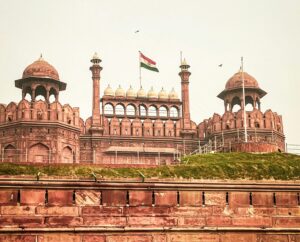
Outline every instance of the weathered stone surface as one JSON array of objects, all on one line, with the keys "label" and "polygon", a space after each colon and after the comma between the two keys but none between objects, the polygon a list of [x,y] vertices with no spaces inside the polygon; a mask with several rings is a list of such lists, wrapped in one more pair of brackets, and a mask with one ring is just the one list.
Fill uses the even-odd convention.
[{"label": "weathered stone surface", "polygon": [[175,242],[219,242],[219,235],[217,234],[210,234],[202,233],[199,233],[195,234],[168,234],[168,240],[166,241]]},{"label": "weathered stone surface", "polygon": [[272,207],[274,206],[273,199],[273,193],[271,192],[252,192],[252,205],[255,207]]},{"label": "weathered stone surface", "polygon": [[300,206],[298,207],[292,207],[288,208],[278,207],[276,209],[276,214],[278,215],[293,216],[300,216]]},{"label": "weathered stone surface", "polygon": [[107,236],[101,235],[83,235],[82,238],[82,242],[106,242],[105,237]]},{"label": "weathered stone surface", "polygon": [[67,206],[68,205],[72,205],[73,203],[73,191],[71,190],[48,190],[48,204],[51,205],[63,205]]},{"label": "weathered stone surface", "polygon": [[36,242],[36,236],[32,235],[0,235],[0,242]]},{"label": "weathered stone surface", "polygon": [[257,237],[257,241],[262,242],[289,242],[289,240],[288,235],[280,235],[264,234],[258,234]]},{"label": "weathered stone surface", "polygon": [[79,209],[78,207],[62,206],[38,206],[36,209],[36,213],[37,215],[56,216],[78,216],[79,214]]},{"label": "weathered stone surface", "polygon": [[228,216],[210,216],[206,218],[206,222],[207,226],[222,226],[227,227],[231,225],[232,225],[232,218]]},{"label": "weathered stone surface", "polygon": [[106,238],[106,242],[152,242],[152,238],[151,236],[141,235],[135,235],[137,236],[132,235],[126,236],[121,236],[113,235],[111,236],[107,236]]},{"label": "weathered stone surface", "polygon": [[75,204],[78,205],[82,206],[87,205],[100,205],[100,201],[101,193],[100,191],[80,190],[79,190],[75,192]]},{"label": "weathered stone surface", "polygon": [[83,217],[83,224],[86,226],[121,226],[125,226],[126,224],[126,218],[124,217],[114,217],[110,216],[112,217]]},{"label": "weathered stone surface", "polygon": [[4,215],[34,215],[35,213],[35,206],[2,206],[1,209],[1,214]]},{"label": "weathered stone surface", "polygon": [[176,218],[168,217],[128,217],[128,225],[131,226],[170,226],[176,226],[177,224],[177,220]]},{"label": "weathered stone surface", "polygon": [[156,191],[155,194],[155,206],[177,206],[177,191]]},{"label": "weathered stone surface", "polygon": [[129,202],[130,206],[151,206],[152,204],[152,191],[130,191],[129,194]]},{"label": "weathered stone surface", "polygon": [[276,192],[276,206],[279,207],[294,207],[298,206],[298,199],[297,192]]},{"label": "weathered stone surface", "polygon": [[56,233],[58,234],[51,234],[39,235],[38,238],[38,242],[81,242],[81,236],[72,234],[66,234],[60,233],[62,234]]},{"label": "weathered stone surface", "polygon": [[0,190],[0,205],[16,205],[17,203],[18,191],[16,190]]},{"label": "weathered stone surface", "polygon": [[25,216],[1,216],[0,219],[0,226],[3,227],[39,227],[43,226],[44,222],[44,218],[43,217]]},{"label": "weathered stone surface", "polygon": [[180,198],[179,200],[180,206],[202,206],[202,192],[200,191],[180,191]]},{"label": "weathered stone surface", "polygon": [[164,216],[169,216],[171,213],[171,208],[169,207],[148,207],[143,206],[139,207],[128,207],[124,208],[124,214],[126,214],[128,216]]},{"label": "weathered stone surface", "polygon": [[226,193],[224,192],[205,192],[205,205],[208,206],[217,206],[222,207],[226,205]]},{"label": "weathered stone surface", "polygon": [[102,202],[103,206],[125,206],[127,202],[126,200],[127,192],[128,191],[122,190],[106,190],[102,191]]},{"label": "weathered stone surface", "polygon": [[174,215],[175,216],[191,216],[189,217],[198,216],[208,216],[212,215],[212,207],[171,207],[170,210],[170,214]]},{"label": "weathered stone surface", "polygon": [[230,192],[229,195],[229,205],[231,208],[242,207],[248,207],[250,206],[249,195],[250,197],[249,192]]},{"label": "weathered stone surface", "polygon": [[257,242],[257,235],[253,233],[249,234],[241,233],[234,233],[236,234],[231,233],[227,233],[225,234],[220,236],[221,239],[220,242]]},{"label": "weathered stone surface", "polygon": [[273,219],[274,227],[278,227],[291,228],[300,228],[300,217],[274,217]]},{"label": "weathered stone surface", "polygon": [[45,204],[45,190],[42,190],[33,189],[29,190],[20,190],[20,204],[23,205],[40,205]]},{"label": "weathered stone surface", "polygon": [[54,226],[63,227],[61,226],[68,227],[78,226],[82,225],[83,221],[83,219],[82,217],[64,216],[60,216],[56,217],[46,217],[45,221],[45,225],[46,224],[50,226]]},{"label": "weathered stone surface", "polygon": [[206,225],[205,218],[203,217],[179,217],[178,220],[178,226],[195,227],[204,227]]},{"label": "weathered stone surface", "polygon": [[123,214],[123,209],[125,208],[119,207],[113,207],[95,206],[84,206],[81,211],[83,216],[122,216]]},{"label": "weathered stone surface", "polygon": [[254,217],[233,217],[232,219],[232,223],[234,226],[255,227],[271,227],[272,225],[272,218],[268,217],[256,216],[252,216]]}]

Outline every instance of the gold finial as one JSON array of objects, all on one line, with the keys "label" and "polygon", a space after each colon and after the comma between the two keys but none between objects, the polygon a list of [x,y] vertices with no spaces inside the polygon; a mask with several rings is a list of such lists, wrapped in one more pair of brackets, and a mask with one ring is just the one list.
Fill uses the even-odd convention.
[{"label": "gold finial", "polygon": [[95,52],[91,60],[92,63],[94,64],[98,64],[102,61],[101,60],[98,55],[97,52]]},{"label": "gold finial", "polygon": [[187,64],[185,57],[181,63],[181,65],[187,65]]}]

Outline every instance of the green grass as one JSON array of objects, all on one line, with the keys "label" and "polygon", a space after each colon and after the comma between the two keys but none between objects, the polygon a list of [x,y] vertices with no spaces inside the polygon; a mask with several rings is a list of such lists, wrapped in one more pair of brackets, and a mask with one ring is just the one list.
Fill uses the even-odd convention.
[{"label": "green grass", "polygon": [[27,175],[34,175],[41,171],[43,178],[54,176],[59,177],[86,178],[90,178],[93,171],[97,176],[107,178],[139,178],[138,171],[142,172],[146,178],[179,178],[210,179],[244,179],[259,180],[264,179],[287,180],[300,180],[300,156],[291,154],[277,153],[261,154],[239,153],[219,153],[217,154],[208,154],[187,156],[183,158],[181,164],[174,166],[162,166],[154,168],[105,168],[100,166],[90,165],[51,165],[47,166],[37,165],[32,165],[5,163],[0,163],[0,175],[10,175],[14,176]]}]

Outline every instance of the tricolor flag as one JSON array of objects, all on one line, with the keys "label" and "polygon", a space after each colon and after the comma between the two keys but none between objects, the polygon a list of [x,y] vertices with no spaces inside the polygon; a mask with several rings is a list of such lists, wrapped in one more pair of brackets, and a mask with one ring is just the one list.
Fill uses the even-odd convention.
[{"label": "tricolor flag", "polygon": [[142,67],[152,71],[159,72],[158,68],[156,66],[156,62],[147,57],[140,52],[140,67]]}]

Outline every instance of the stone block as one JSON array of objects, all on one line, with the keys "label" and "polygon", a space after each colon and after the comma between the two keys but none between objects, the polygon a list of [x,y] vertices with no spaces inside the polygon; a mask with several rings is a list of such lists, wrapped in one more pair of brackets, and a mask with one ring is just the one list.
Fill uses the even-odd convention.
[{"label": "stone block", "polygon": [[19,216],[34,215],[35,213],[35,206],[2,206],[1,209],[1,214],[4,215],[21,215]]},{"label": "stone block", "polygon": [[73,204],[73,190],[48,190],[48,204],[51,205],[71,205]]},{"label": "stone block", "polygon": [[83,224],[86,226],[97,226],[110,227],[114,227],[125,226],[126,224],[126,218],[124,217],[115,217],[109,216],[111,217],[83,217]]},{"label": "stone block", "polygon": [[83,235],[82,238],[82,242],[106,242],[105,237],[104,235]]},{"label": "stone block", "polygon": [[79,211],[78,207],[62,206],[45,206],[47,207],[42,206],[38,206],[36,209],[36,211],[37,215],[52,216],[77,216],[79,215]]},{"label": "stone block", "polygon": [[38,242],[81,242],[81,236],[78,235],[68,234],[54,233],[56,234],[51,234],[39,235],[38,238]]},{"label": "stone block", "polygon": [[167,206],[171,207],[172,206],[177,206],[177,191],[156,191],[155,194],[155,206]]},{"label": "stone block", "polygon": [[81,190],[80,190],[79,190],[75,192],[75,204],[80,206],[91,205],[100,205],[101,193],[100,191]]},{"label": "stone block", "polygon": [[1,190],[0,193],[0,205],[15,205],[17,204],[18,194],[18,190]]},{"label": "stone block", "polygon": [[171,233],[166,236],[168,236],[168,240],[166,241],[175,242],[220,242],[220,239],[218,234],[199,233],[195,234],[184,234],[180,233],[176,234]]},{"label": "stone block", "polygon": [[102,202],[103,206],[126,206],[127,202],[127,191],[125,190],[106,190],[102,191]]},{"label": "stone block", "polygon": [[179,217],[178,220],[178,226],[187,227],[204,227],[206,223],[204,217]]},{"label": "stone block", "polygon": [[32,235],[0,235],[0,242],[36,242],[36,236]]},{"label": "stone block", "polygon": [[249,192],[230,192],[229,195],[229,206],[230,208],[243,207],[249,207],[250,205],[250,196]]},{"label": "stone block", "polygon": [[225,233],[224,235],[220,236],[221,240],[220,242],[253,242],[257,242],[257,235],[254,233]]},{"label": "stone block", "polygon": [[208,191],[206,192],[205,193],[205,205],[208,206],[213,206],[224,207],[226,204],[226,192],[220,192]]},{"label": "stone block", "polygon": [[252,217],[233,217],[232,220],[232,225],[235,226],[252,227],[264,227],[262,228],[272,227],[272,218],[270,217],[254,216]]},{"label": "stone block", "polygon": [[212,215],[212,207],[171,207],[170,210],[170,214],[172,214],[174,216],[185,216],[191,217],[204,216],[208,216]]},{"label": "stone block", "polygon": [[152,235],[153,239],[152,242],[167,242],[167,235],[165,234],[154,234]]},{"label": "stone block", "polygon": [[262,242],[289,242],[289,235],[280,235],[264,234],[258,234],[257,237],[257,241]]},{"label": "stone block", "polygon": [[228,216],[210,216],[206,218],[206,222],[207,226],[222,226],[227,227],[231,225],[232,225],[232,218]]},{"label": "stone block", "polygon": [[151,206],[152,204],[152,191],[137,191],[131,190],[129,193],[129,202],[130,206]]},{"label": "stone block", "polygon": [[200,191],[180,191],[180,197],[179,202],[180,200],[180,206],[202,206],[202,192]]},{"label": "stone block", "polygon": [[252,192],[252,205],[255,207],[272,207],[274,206],[273,199],[273,193],[271,192]]},{"label": "stone block", "polygon": [[300,216],[300,207],[292,207],[288,208],[278,207],[276,209],[276,214],[278,215],[293,216]]},{"label": "stone block", "polygon": [[48,226],[63,227],[69,227],[78,226],[82,225],[83,221],[84,220],[80,217],[66,216],[56,216],[51,217],[46,217],[45,220],[45,224],[50,225]]},{"label": "stone block", "polygon": [[23,205],[41,205],[45,204],[45,190],[31,189],[33,190],[20,190],[20,204]]},{"label": "stone block", "polygon": [[274,217],[273,219],[274,223],[274,227],[278,227],[291,228],[300,228],[300,217]]},{"label": "stone block", "polygon": [[170,226],[176,226],[177,224],[177,220],[176,218],[168,217],[128,217],[128,225],[131,226]]},{"label": "stone block", "polygon": [[122,216],[123,214],[123,208],[121,207],[113,207],[95,206],[85,206],[84,208],[83,206],[81,211],[83,216]]},{"label": "stone block", "polygon": [[276,192],[276,206],[279,207],[294,207],[298,206],[298,199],[297,192]]},{"label": "stone block", "polygon": [[152,238],[151,236],[141,235],[108,235],[106,238],[106,242],[152,242]]},{"label": "stone block", "polygon": [[169,216],[171,212],[171,208],[169,207],[148,207],[144,206],[138,207],[138,206],[136,207],[128,207],[124,208],[124,215],[129,216],[151,216],[157,216],[164,217]]},{"label": "stone block", "polygon": [[31,216],[1,216],[0,219],[0,227],[39,227],[43,226],[44,222],[44,218],[43,217]]}]

